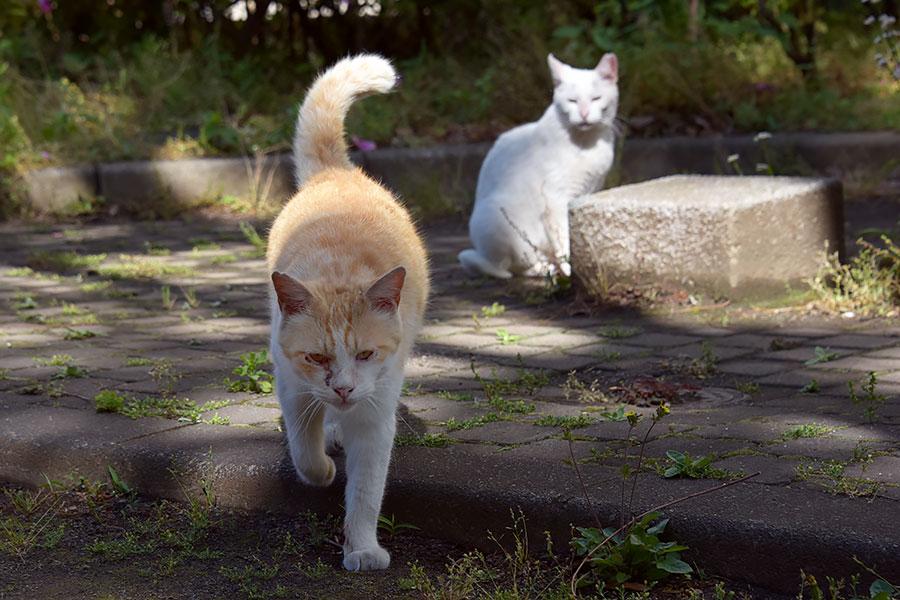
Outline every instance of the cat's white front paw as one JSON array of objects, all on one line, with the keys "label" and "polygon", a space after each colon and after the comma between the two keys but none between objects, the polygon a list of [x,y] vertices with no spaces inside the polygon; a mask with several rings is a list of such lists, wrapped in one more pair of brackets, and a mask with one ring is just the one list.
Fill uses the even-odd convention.
[{"label": "cat's white front paw", "polygon": [[329,486],[335,478],[336,472],[335,462],[329,457],[322,455],[323,460],[315,465],[308,465],[296,466],[298,474],[303,482],[309,485],[318,486]]},{"label": "cat's white front paw", "polygon": [[351,571],[384,570],[390,565],[390,554],[380,546],[376,546],[354,551],[346,554],[343,561],[343,565],[346,570]]}]

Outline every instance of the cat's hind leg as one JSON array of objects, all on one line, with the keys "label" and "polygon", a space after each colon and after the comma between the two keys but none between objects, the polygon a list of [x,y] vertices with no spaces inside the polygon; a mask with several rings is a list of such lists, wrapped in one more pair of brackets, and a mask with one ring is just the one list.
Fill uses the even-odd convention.
[{"label": "cat's hind leg", "polygon": [[462,251],[458,255],[458,259],[467,273],[471,276],[477,276],[486,275],[503,279],[508,279],[512,277],[512,273],[493,264],[474,248],[470,248]]}]

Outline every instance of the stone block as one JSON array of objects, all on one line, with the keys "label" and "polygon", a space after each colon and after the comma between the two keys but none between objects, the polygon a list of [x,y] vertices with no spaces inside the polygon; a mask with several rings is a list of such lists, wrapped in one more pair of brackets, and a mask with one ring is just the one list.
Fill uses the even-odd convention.
[{"label": "stone block", "polygon": [[68,167],[47,168],[26,172],[24,178],[27,189],[27,198],[32,208],[38,212],[47,212],[57,214],[64,214],[81,201],[95,198],[98,194],[96,183],[96,172],[94,166],[74,166]]},{"label": "stone block", "polygon": [[99,187],[102,194],[116,204],[132,212],[143,212],[149,204],[170,205],[188,207],[196,205],[198,201],[213,199],[224,196],[233,196],[252,199],[258,194],[261,200],[284,201],[294,192],[294,187],[288,155],[273,155],[264,158],[260,165],[254,159],[234,158],[203,158],[186,161],[172,160],[122,162],[103,164],[98,167]]},{"label": "stone block", "polygon": [[784,290],[785,283],[796,284],[815,275],[827,243],[830,251],[843,251],[842,185],[836,180],[793,177],[746,177],[678,175],[615,188],[574,200],[569,206],[571,239],[571,262],[578,282],[591,293],[600,294],[614,283],[644,283],[688,289],[696,288],[709,294],[736,297],[758,296]]}]

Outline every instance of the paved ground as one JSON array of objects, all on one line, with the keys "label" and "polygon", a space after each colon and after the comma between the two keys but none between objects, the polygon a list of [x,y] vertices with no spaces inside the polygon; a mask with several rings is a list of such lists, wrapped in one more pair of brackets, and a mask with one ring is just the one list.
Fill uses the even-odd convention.
[{"label": "paved ground", "polygon": [[[454,224],[427,230],[433,260],[435,292],[426,327],[407,372],[408,381],[384,512],[420,526],[428,534],[464,543],[486,545],[486,529],[501,532],[511,523],[510,509],[522,509],[534,535],[549,529],[564,546],[572,525],[591,525],[594,521],[569,457],[574,454],[594,509],[606,526],[617,522],[622,494],[620,466],[644,453],[632,509],[636,513],[757,471],[751,480],[666,508],[672,534],[692,549],[685,556],[711,572],[789,592],[796,590],[801,570],[835,576],[861,571],[851,560],[854,555],[888,577],[900,572],[900,324],[886,322],[798,317],[799,311],[705,311],[647,315],[624,311],[574,317],[570,300],[541,302],[542,286],[465,281],[453,257],[466,242],[464,227]],[[144,495],[182,499],[182,488],[211,481],[220,504],[287,513],[305,508],[337,511],[343,480],[328,490],[309,490],[296,483],[287,458],[274,396],[229,390],[225,380],[248,353],[264,349],[268,333],[264,265],[234,223],[126,223],[79,226],[28,227],[5,224],[0,233],[0,481],[34,485],[76,474],[106,479],[109,466]],[[126,402],[161,397],[171,418],[138,418],[95,411],[95,396],[110,389]],[[705,478],[661,476],[673,463],[668,450],[715,458]],[[622,402],[646,417],[635,430],[609,417]],[[672,412],[648,432],[659,399],[667,401]],[[870,371],[876,372],[877,386],[866,391]],[[849,397],[849,381],[855,382],[858,403]],[[574,441],[563,440],[567,421]]]}]

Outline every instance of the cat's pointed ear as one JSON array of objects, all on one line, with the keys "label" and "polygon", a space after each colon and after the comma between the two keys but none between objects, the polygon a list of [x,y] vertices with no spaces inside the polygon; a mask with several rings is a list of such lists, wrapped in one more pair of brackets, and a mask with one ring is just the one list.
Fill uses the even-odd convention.
[{"label": "cat's pointed ear", "polygon": [[559,61],[552,53],[548,55],[547,59],[553,81],[554,87],[558,86],[562,82],[565,69],[567,65]]},{"label": "cat's pointed ear", "polygon": [[602,57],[594,71],[601,77],[608,80],[613,83],[616,83],[618,79],[618,61],[617,56],[613,53],[605,53]]},{"label": "cat's pointed ear", "polygon": [[370,286],[366,293],[366,297],[374,310],[390,313],[395,312],[399,303],[401,292],[405,280],[406,272],[404,266],[398,266],[380,278]]},{"label": "cat's pointed ear", "polygon": [[283,316],[287,317],[292,315],[305,313],[309,306],[312,296],[308,289],[298,281],[290,277],[276,271],[272,273],[272,280],[277,297],[280,310]]}]

